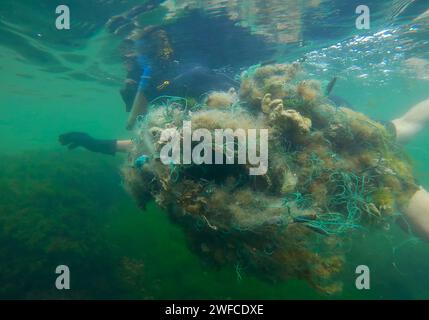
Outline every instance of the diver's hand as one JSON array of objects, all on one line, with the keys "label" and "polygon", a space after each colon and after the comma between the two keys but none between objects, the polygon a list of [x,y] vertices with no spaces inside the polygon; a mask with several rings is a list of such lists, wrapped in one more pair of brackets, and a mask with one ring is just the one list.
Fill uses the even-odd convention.
[{"label": "diver's hand", "polygon": [[79,132],[69,132],[59,136],[59,141],[63,146],[67,146],[70,150],[75,149],[78,147],[83,147],[90,151],[100,153],[111,155],[115,154],[117,150],[117,140],[101,140],[92,138],[91,136],[85,133]]},{"label": "diver's hand", "polygon": [[66,133],[59,136],[59,141],[63,146],[67,146],[70,150],[75,149],[78,147],[83,147],[87,149],[89,149],[94,145],[95,139],[88,135],[88,134],[80,132],[68,132],[70,133]]}]

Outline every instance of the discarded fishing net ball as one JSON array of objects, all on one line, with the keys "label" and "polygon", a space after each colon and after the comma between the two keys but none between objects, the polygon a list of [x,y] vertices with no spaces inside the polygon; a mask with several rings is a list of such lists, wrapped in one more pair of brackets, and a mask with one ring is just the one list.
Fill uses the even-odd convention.
[{"label": "discarded fishing net ball", "polygon": [[[281,65],[255,66],[242,74],[240,92],[215,93],[200,104],[190,103],[183,98],[162,97],[152,102],[150,111],[140,119],[134,146],[123,169],[125,184],[141,206],[154,199],[186,233],[191,249],[211,264],[234,266],[238,277],[249,274],[269,280],[282,281],[292,278],[303,279],[322,292],[333,294],[342,290],[341,271],[345,262],[344,244],[354,233],[385,225],[405,206],[417,189],[408,158],[396,143],[394,135],[381,124],[351,109],[335,107],[321,92],[319,83],[314,80],[304,80],[299,65]],[[249,132],[253,129],[260,133],[253,136],[248,134],[244,142],[238,138],[218,146],[214,139],[208,142],[192,141],[189,150],[202,154],[203,162],[185,162],[185,153],[181,154],[178,161],[165,162],[161,151],[175,140],[183,148],[190,133],[199,129],[215,132],[220,129]],[[268,148],[266,168],[260,162],[260,174],[251,175],[249,171],[259,165],[247,158],[245,163],[239,147],[244,145],[250,150],[253,144],[261,156],[265,141]],[[207,164],[215,158],[224,164]],[[262,131],[267,130],[267,142],[263,139]],[[233,164],[226,164],[228,160],[235,160]],[[178,151],[171,147],[171,153]]]}]

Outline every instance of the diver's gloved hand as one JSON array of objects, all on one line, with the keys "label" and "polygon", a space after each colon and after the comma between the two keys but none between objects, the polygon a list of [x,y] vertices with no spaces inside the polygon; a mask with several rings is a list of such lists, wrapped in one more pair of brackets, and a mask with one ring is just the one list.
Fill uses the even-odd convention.
[{"label": "diver's gloved hand", "polygon": [[79,132],[69,132],[59,136],[59,141],[63,146],[67,146],[70,150],[75,149],[78,147],[83,147],[90,151],[100,153],[112,155],[116,154],[116,140],[101,140],[92,138],[91,136],[85,133]]}]

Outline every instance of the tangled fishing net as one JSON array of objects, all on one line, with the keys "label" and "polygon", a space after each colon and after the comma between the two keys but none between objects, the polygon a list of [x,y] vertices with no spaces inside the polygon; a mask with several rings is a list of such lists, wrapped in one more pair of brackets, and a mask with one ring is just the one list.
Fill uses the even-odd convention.
[{"label": "tangled fishing net", "polygon": [[[275,281],[297,278],[303,279],[319,290],[328,293],[341,291],[342,286],[339,276],[345,261],[342,244],[353,232],[383,225],[404,207],[417,189],[409,160],[395,142],[395,137],[385,126],[351,109],[335,107],[321,92],[319,82],[312,80],[302,80],[300,66],[279,64],[253,67],[241,75],[241,87],[239,92],[213,92],[199,104],[193,99],[162,97],[152,102],[150,110],[140,121],[133,149],[123,170],[127,186],[141,206],[154,199],[185,232],[194,251],[213,264],[235,266],[239,278],[244,273]],[[174,129],[181,133],[183,121],[191,121],[193,129],[269,129],[269,158],[267,174],[258,176],[249,176],[249,165],[163,164],[159,158],[161,148],[167,143],[160,133],[164,130]]]}]

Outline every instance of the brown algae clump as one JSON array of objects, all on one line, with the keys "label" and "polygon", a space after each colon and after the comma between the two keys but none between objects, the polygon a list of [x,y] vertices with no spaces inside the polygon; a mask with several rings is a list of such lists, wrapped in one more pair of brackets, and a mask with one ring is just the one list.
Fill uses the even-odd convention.
[{"label": "brown algae clump", "polygon": [[[405,205],[417,189],[413,176],[410,162],[384,126],[353,110],[335,107],[321,94],[318,82],[311,80],[299,81],[295,78],[301,70],[298,64],[288,65],[280,64],[254,67],[243,73],[238,96],[227,93],[214,93],[201,104],[191,110],[184,101],[179,100],[153,103],[149,112],[140,122],[133,149],[123,170],[126,184],[141,206],[153,199],[167,211],[172,220],[183,228],[194,251],[211,264],[235,266],[239,278],[244,274],[252,274],[268,280],[279,281],[295,278],[303,279],[319,290],[329,294],[339,292],[342,286],[340,276],[345,259],[342,243],[349,240],[354,231],[361,231],[370,226],[381,226]],[[249,177],[249,164],[216,165],[212,164],[163,164],[160,160],[160,149],[169,142],[162,138],[162,133],[172,129],[177,133],[176,138],[181,142],[186,134],[182,124],[185,120],[192,123],[192,130],[204,128],[210,131],[218,129],[267,129],[269,133],[268,143],[269,159],[266,174]],[[139,166],[134,165],[143,154],[151,159]],[[235,160],[241,155],[232,147],[232,153]],[[215,145],[209,144],[215,154],[219,152]],[[239,138],[232,145],[240,144]]]}]

